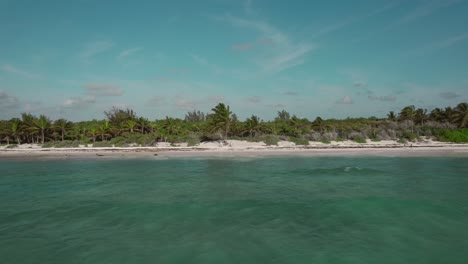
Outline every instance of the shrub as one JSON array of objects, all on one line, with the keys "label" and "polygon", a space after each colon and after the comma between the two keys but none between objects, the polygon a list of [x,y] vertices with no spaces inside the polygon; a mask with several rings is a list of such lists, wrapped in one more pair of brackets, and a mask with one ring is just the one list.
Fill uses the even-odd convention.
[{"label": "shrub", "polygon": [[373,142],[380,142],[381,140],[377,138],[375,138],[370,140]]},{"label": "shrub", "polygon": [[309,145],[309,141],[307,139],[296,137],[290,137],[290,141],[296,144],[297,145]]},{"label": "shrub", "polygon": [[278,145],[279,139],[278,137],[271,135],[266,135],[264,139],[264,143],[269,146],[274,145]]},{"label": "shrub", "polygon": [[407,142],[404,138],[400,138],[397,142],[402,144],[406,144]]},{"label": "shrub", "polygon": [[44,148],[75,148],[79,147],[79,145],[87,144],[88,143],[76,140],[72,141],[70,140],[66,140],[64,141],[50,141],[43,144],[42,145],[41,147]]},{"label": "shrub", "polygon": [[98,142],[95,142],[93,145],[93,147],[111,147],[114,145],[111,142],[107,141],[102,141]]},{"label": "shrub", "polygon": [[358,137],[356,137],[352,140],[357,143],[362,143],[360,144],[364,143],[367,143],[366,139]]},{"label": "shrub", "polygon": [[415,141],[418,137],[417,135],[408,131],[404,131],[402,134],[402,138],[403,138],[410,141]]},{"label": "shrub", "polygon": [[468,129],[460,129],[456,130],[440,130],[434,131],[434,133],[437,139],[441,141],[447,142],[462,143],[468,143]]},{"label": "shrub", "polygon": [[189,135],[187,139],[187,146],[193,146],[198,145],[201,141],[200,142],[200,137],[196,135]]},{"label": "shrub", "polygon": [[6,148],[9,149],[17,148],[18,145],[16,144],[10,144],[9,146],[8,144]]},{"label": "shrub", "polygon": [[327,132],[322,135],[322,140],[324,140],[330,142],[332,140],[336,140],[338,137],[338,133],[334,132]]},{"label": "shrub", "polygon": [[320,142],[325,144],[329,144],[332,142],[330,140],[325,138],[326,139],[322,139]]}]

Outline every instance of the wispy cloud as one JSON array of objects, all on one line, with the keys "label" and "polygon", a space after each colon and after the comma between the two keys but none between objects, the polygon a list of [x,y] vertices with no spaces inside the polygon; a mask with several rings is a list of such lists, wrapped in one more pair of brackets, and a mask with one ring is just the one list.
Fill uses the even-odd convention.
[{"label": "wispy cloud", "polygon": [[209,65],[208,60],[205,58],[199,55],[193,54],[191,56],[193,60],[197,63],[202,66],[206,66]]},{"label": "wispy cloud", "polygon": [[392,102],[396,101],[397,98],[394,96],[389,95],[387,96],[382,96],[368,95],[368,98],[371,100],[375,100],[385,102]]},{"label": "wispy cloud", "polygon": [[351,97],[349,96],[344,96],[344,97],[336,101],[336,104],[352,104],[354,103]]},{"label": "wispy cloud", "polygon": [[15,108],[19,106],[19,99],[15,96],[11,95],[8,93],[2,90],[0,90],[0,108],[2,111],[9,108]]},{"label": "wispy cloud", "polygon": [[243,7],[245,14],[250,15],[252,15],[254,12],[252,6],[252,2],[254,1],[250,0],[245,0],[243,6]]},{"label": "wispy cloud", "polygon": [[96,102],[95,97],[91,96],[86,96],[88,97],[71,97],[66,99],[62,102],[61,107],[68,108],[80,108],[85,106],[89,104],[92,104]]},{"label": "wispy cloud", "polygon": [[151,98],[146,102],[146,105],[152,107],[156,107],[160,106],[165,105],[166,101],[165,97],[161,96],[155,96]]},{"label": "wispy cloud", "polygon": [[313,50],[314,46],[308,43],[297,43],[291,40],[289,36],[280,30],[265,22],[261,21],[246,19],[227,15],[221,18],[223,20],[234,26],[244,28],[258,32],[261,39],[269,39],[274,44],[274,48],[272,47],[268,49],[257,58],[256,61],[265,73],[277,73],[302,64],[305,62],[305,58],[308,53]]},{"label": "wispy cloud", "polygon": [[25,78],[32,79],[36,79],[41,78],[41,75],[37,74],[21,69],[10,64],[3,64],[1,68],[3,71],[11,74],[15,74]]},{"label": "wispy cloud", "polygon": [[123,95],[123,90],[119,87],[113,84],[105,83],[87,83],[89,84],[85,84],[84,88],[85,88],[87,94],[93,96],[119,96]]},{"label": "wispy cloud", "polygon": [[245,51],[249,50],[253,48],[253,44],[245,43],[247,44],[237,44],[232,46],[231,48],[234,50],[241,51]]},{"label": "wispy cloud", "polygon": [[254,104],[258,104],[257,103],[261,102],[261,98],[258,96],[250,96],[252,97],[247,97],[246,100],[248,103]]},{"label": "wispy cloud", "polygon": [[462,96],[458,94],[453,92],[443,92],[439,94],[441,98],[446,99],[454,99],[459,97]]},{"label": "wispy cloud", "polygon": [[283,95],[292,96],[296,96],[299,94],[297,92],[293,91],[287,91],[282,93]]},{"label": "wispy cloud", "polygon": [[316,32],[310,35],[310,37],[315,38],[319,37],[323,35],[331,33],[342,29],[360,21],[376,16],[392,9],[395,8],[401,4],[401,1],[393,1],[381,7],[375,9],[363,15],[351,17],[340,22],[326,26],[322,28]]},{"label": "wispy cloud", "polygon": [[136,53],[144,49],[142,48],[144,47],[134,47],[136,48],[132,48],[121,51],[118,55],[117,58],[119,60],[125,59],[125,58],[135,54]]},{"label": "wispy cloud", "polygon": [[451,6],[460,2],[462,1],[460,0],[434,0],[430,1],[424,1],[424,4],[422,4],[417,7],[413,10],[397,21],[396,25],[400,25],[409,23],[420,19],[429,16],[438,11],[441,9]]},{"label": "wispy cloud", "polygon": [[87,43],[84,46],[83,50],[80,54],[80,58],[84,61],[89,63],[92,59],[93,57],[97,55],[105,52],[111,49],[115,45],[113,42],[107,41],[97,41],[93,42]]}]

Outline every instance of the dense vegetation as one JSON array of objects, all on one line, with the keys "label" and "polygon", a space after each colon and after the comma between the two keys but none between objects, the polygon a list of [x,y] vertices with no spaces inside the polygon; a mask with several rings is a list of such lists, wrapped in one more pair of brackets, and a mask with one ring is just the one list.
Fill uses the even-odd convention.
[{"label": "dense vegetation", "polygon": [[161,120],[151,121],[143,117],[139,117],[132,109],[124,109],[114,108],[104,112],[106,118],[102,120],[71,122],[64,119],[52,120],[44,115],[35,116],[29,113],[23,113],[21,117],[8,120],[0,121],[0,144],[40,143],[45,147],[76,147],[82,144],[92,144],[96,146],[126,146],[133,144],[144,146],[153,146],[159,142],[168,142],[172,143],[187,142],[191,146],[203,141],[226,139],[242,139],[252,141],[263,141],[267,144],[274,145],[280,140],[289,140],[298,144],[308,144],[309,140],[327,143],[331,141],[350,140],[362,143],[369,139],[375,141],[393,139],[403,142],[419,140],[422,136],[449,142],[468,142],[468,103],[460,103],[456,107],[436,108],[429,112],[425,109],[416,109],[413,105],[403,108],[399,113],[389,112],[386,118],[349,118],[341,120],[333,119],[324,120],[318,117],[311,121],[305,118],[299,118],[283,110],[278,112],[277,117],[272,121],[264,121],[254,115],[241,122],[226,104],[220,103],[209,113],[195,111],[187,113],[184,119],[167,117]]}]

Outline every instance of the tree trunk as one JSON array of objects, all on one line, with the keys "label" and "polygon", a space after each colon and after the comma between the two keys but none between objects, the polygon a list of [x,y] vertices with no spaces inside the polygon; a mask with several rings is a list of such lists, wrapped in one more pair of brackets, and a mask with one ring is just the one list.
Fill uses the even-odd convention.
[{"label": "tree trunk", "polygon": [[10,140],[8,136],[6,137],[7,143],[7,145],[11,144],[9,142]]},{"label": "tree trunk", "polygon": [[41,129],[41,143],[44,144],[45,138],[44,129]]},{"label": "tree trunk", "polygon": [[62,143],[64,140],[64,131],[62,129],[61,139],[62,137]]}]

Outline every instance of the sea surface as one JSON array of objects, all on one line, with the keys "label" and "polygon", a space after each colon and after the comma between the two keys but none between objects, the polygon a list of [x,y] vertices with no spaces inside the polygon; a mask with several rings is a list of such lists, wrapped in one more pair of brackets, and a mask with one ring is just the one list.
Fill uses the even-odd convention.
[{"label": "sea surface", "polygon": [[291,157],[236,158],[171,158],[133,159],[129,158],[57,160],[0,160],[0,262],[5,264],[22,263],[94,263],[98,264],[135,263],[414,263],[468,263],[468,157]]}]

